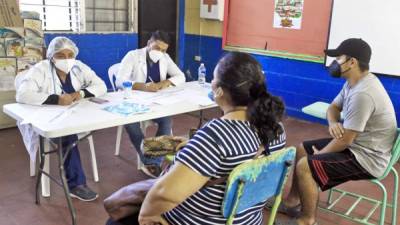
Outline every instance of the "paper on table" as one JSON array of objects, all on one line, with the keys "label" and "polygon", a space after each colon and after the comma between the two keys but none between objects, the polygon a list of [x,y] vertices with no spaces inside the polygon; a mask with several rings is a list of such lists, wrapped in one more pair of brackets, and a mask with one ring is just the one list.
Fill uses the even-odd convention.
[{"label": "paper on table", "polygon": [[150,111],[150,108],[148,106],[141,104],[125,101],[122,102],[118,104],[105,107],[103,109],[109,112],[114,113],[125,116],[136,114],[138,114],[148,112]]}]

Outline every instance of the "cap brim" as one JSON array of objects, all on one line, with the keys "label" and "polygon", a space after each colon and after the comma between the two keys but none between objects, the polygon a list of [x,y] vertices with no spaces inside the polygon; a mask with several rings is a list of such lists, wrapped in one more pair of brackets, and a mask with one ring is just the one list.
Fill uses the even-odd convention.
[{"label": "cap brim", "polygon": [[342,55],[342,53],[341,53],[336,49],[328,49],[324,50],[324,51],[327,56],[333,57],[336,57]]}]

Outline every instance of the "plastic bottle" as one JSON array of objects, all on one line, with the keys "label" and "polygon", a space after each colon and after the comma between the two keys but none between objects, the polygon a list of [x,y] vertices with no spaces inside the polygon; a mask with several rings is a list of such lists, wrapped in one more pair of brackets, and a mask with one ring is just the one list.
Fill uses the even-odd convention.
[{"label": "plastic bottle", "polygon": [[201,63],[198,69],[198,84],[199,82],[200,86],[204,86],[206,81],[206,68],[204,64],[205,63]]},{"label": "plastic bottle", "polygon": [[126,81],[124,82],[123,83],[123,88],[124,94],[124,98],[127,99],[131,98],[132,90],[132,81]]}]

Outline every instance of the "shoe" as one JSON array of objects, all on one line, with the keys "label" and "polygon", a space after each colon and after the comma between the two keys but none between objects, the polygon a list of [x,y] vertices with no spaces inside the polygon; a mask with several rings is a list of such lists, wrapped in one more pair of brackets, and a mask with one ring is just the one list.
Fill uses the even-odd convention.
[{"label": "shoe", "polygon": [[[278,213],[281,213],[293,218],[297,218],[300,216],[301,212],[301,206],[300,204],[296,206],[292,207],[289,207],[285,205],[281,202],[277,210]],[[275,198],[269,198],[266,203],[265,208],[270,209],[272,209],[273,206],[275,201]]]},{"label": "shoe", "polygon": [[98,194],[85,185],[80,185],[70,190],[70,195],[72,198],[76,198],[82,201],[87,201],[85,202],[93,201],[98,198]]}]

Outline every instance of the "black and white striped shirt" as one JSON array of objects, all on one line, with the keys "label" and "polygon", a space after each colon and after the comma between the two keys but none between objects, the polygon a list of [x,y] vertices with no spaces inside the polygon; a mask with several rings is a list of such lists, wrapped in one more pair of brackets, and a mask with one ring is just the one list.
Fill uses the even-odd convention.
[{"label": "black and white striped shirt", "polygon": [[[233,169],[238,165],[246,161],[253,159],[260,145],[260,140],[257,135],[250,127],[250,123],[246,121],[219,119],[214,119],[201,128],[183,149],[176,155],[176,160],[202,175],[214,179],[228,176]],[[191,225],[198,224],[211,225],[226,224],[226,220],[222,215],[221,209],[226,183],[203,187],[175,208],[164,215],[169,224],[186,224]],[[262,210],[265,203],[261,203],[241,212],[235,216],[234,224],[253,225],[262,224]],[[286,141],[286,136],[284,132],[277,139],[270,142],[269,148],[271,152],[284,148]]]}]

